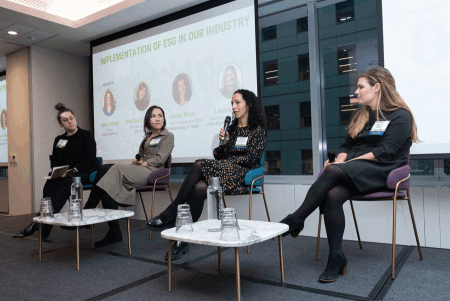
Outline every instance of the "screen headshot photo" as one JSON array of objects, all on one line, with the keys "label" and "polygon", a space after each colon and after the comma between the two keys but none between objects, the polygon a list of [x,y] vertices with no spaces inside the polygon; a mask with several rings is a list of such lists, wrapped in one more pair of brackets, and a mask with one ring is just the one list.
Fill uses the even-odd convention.
[{"label": "screen headshot photo", "polygon": [[116,105],[115,98],[113,91],[110,89],[109,89],[105,92],[102,103],[103,107],[103,111],[106,116],[110,116],[114,113]]},{"label": "screen headshot photo", "polygon": [[137,86],[135,90],[134,97],[134,103],[137,109],[141,111],[146,111],[146,110],[150,103],[150,99],[151,95],[148,85],[148,84],[142,81]]},{"label": "screen headshot photo", "polygon": [[7,127],[7,113],[6,109],[3,109],[1,112],[1,127],[2,129],[6,129]]},{"label": "screen headshot photo", "polygon": [[183,105],[187,104],[190,99],[192,95],[192,84],[190,79],[188,75],[184,73],[180,73],[175,79],[173,83],[172,90],[172,94],[174,99],[179,105]]},{"label": "screen headshot photo", "polygon": [[228,64],[223,67],[219,75],[219,89],[222,95],[227,98],[231,98],[235,91],[242,87],[242,73],[237,65],[233,64]]}]

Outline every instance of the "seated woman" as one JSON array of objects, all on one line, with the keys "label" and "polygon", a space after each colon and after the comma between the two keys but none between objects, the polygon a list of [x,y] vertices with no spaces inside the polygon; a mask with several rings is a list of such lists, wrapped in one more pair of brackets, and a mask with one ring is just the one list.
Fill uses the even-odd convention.
[{"label": "seated woman", "polygon": [[[76,172],[72,177],[81,177],[81,181],[84,185],[89,184],[89,178],[91,173],[97,170],[98,164],[96,158],[96,143],[92,134],[88,131],[77,127],[77,122],[72,109],[66,108],[63,104],[59,103],[54,107],[58,110],[57,119],[59,124],[65,132],[65,133],[56,137],[54,141],[52,154],[50,157],[51,168],[68,165],[71,169],[60,178],[52,179],[47,180],[44,186],[43,193],[43,197],[50,197],[54,209],[54,213],[59,213],[70,196],[72,182],[72,178],[66,174],[72,170]],[[20,238],[32,235],[38,229],[38,225],[33,222],[13,238]],[[48,237],[52,228],[52,225],[43,225],[42,230],[42,238],[44,239]]]},{"label": "seated woman", "polygon": [[[417,129],[412,112],[396,90],[394,78],[388,70],[382,67],[372,67],[360,74],[356,91],[357,97],[356,102],[363,106],[355,114],[347,130],[347,136],[343,144],[339,148],[336,162],[331,163],[327,160],[324,165],[324,172],[310,188],[301,206],[293,213],[284,218],[281,222],[289,225],[289,231],[285,233],[296,238],[303,228],[305,219],[319,206],[323,211],[330,252],[326,268],[319,278],[320,282],[331,282],[336,281],[338,272],[346,274],[347,260],[342,251],[342,241],[345,225],[345,218],[343,208],[343,204],[354,195],[364,194],[370,191],[384,190],[388,174],[394,169],[406,165],[408,160],[407,155],[413,142],[419,142],[417,135]],[[376,121],[384,121],[379,131],[376,125]]]},{"label": "seated woman", "polygon": [[[244,179],[246,173],[259,165],[259,161],[265,147],[265,139],[267,131],[266,119],[263,109],[259,100],[253,92],[241,89],[236,91],[232,97],[232,109],[235,117],[226,134],[222,128],[218,136],[224,140],[221,146],[214,150],[214,156],[216,160],[205,159],[197,160],[184,181],[175,200],[159,215],[149,220],[145,225],[151,230],[161,230],[174,225],[178,205],[186,203],[190,205],[192,217],[194,222],[198,220],[202,212],[207,193],[208,182],[211,177],[219,177],[220,185],[224,194],[241,194],[245,192]],[[172,257],[173,261],[179,258],[188,251],[188,243],[174,242]],[[243,137],[246,143],[245,148],[235,148],[237,138]]]},{"label": "seated woman", "polygon": [[[118,209],[118,206],[130,206],[135,204],[135,192],[136,188],[147,184],[149,175],[155,171],[164,168],[166,162],[174,147],[174,135],[165,128],[166,124],[165,115],[163,109],[157,106],[151,106],[147,111],[144,120],[144,128],[145,136],[139,148],[140,160],[134,159],[131,164],[117,164],[103,168],[99,171],[101,177],[91,191],[91,196],[86,204],[85,208],[94,208],[97,204],[100,198],[104,209]],[[116,220],[108,222],[109,230],[105,238],[95,243],[95,247],[101,247],[113,243],[122,241],[122,234],[120,229],[119,222]]]}]

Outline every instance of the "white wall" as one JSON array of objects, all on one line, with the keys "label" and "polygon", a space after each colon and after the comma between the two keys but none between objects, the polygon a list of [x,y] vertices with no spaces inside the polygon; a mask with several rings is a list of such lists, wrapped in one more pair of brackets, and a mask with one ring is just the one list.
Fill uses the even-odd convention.
[{"label": "white wall", "polygon": [[37,47],[31,47],[31,87],[32,109],[32,147],[33,169],[33,211],[38,212],[43,189],[45,182],[43,178],[50,170],[49,156],[52,152],[53,142],[56,136],[62,133],[56,118],[57,111],[54,107],[59,101],[74,111],[79,127],[93,132],[92,115],[89,87],[89,58],[81,57]]},{"label": "white wall", "polygon": [[[434,188],[412,187],[411,191],[412,205],[421,246],[450,249],[450,190],[446,188]],[[363,242],[392,243],[392,228],[393,202],[386,201],[380,202],[361,202],[355,201],[354,206],[361,238]],[[288,214],[293,212],[301,205],[310,185],[295,185],[269,184],[265,187],[271,221],[278,222]],[[407,201],[398,201],[397,208],[397,244],[406,245],[416,245]],[[248,219],[249,196],[226,196],[226,206],[236,208],[239,219]],[[345,240],[357,240],[356,232],[349,202],[344,205],[344,210],[346,217],[346,227],[344,235]],[[318,209],[307,218],[302,235],[316,237],[318,228]],[[267,221],[262,196],[256,195],[253,201],[252,219],[257,220]],[[167,192],[156,192],[155,215],[159,214],[171,203]],[[135,201],[137,205],[128,209],[136,212],[135,218],[144,220],[145,218],[138,195]],[[151,191],[143,194],[148,214],[150,217],[151,199]],[[172,196],[176,197],[180,184],[175,183],[171,186]],[[326,237],[325,227],[322,223],[321,237]],[[201,219],[206,218],[206,210],[204,210]]]}]

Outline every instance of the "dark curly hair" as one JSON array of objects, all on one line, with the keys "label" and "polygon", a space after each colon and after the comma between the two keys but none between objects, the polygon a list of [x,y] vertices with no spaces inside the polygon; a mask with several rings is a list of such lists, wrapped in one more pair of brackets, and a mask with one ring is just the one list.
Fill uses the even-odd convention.
[{"label": "dark curly hair", "polygon": [[[237,93],[241,94],[244,100],[249,107],[248,111],[248,126],[250,130],[256,130],[259,126],[263,128],[265,132],[265,136],[267,136],[267,121],[266,116],[260,101],[256,95],[252,92],[248,90],[242,89],[237,89],[233,94],[233,95]],[[228,132],[231,133],[235,128],[237,126],[238,120],[235,118],[229,128]]]}]

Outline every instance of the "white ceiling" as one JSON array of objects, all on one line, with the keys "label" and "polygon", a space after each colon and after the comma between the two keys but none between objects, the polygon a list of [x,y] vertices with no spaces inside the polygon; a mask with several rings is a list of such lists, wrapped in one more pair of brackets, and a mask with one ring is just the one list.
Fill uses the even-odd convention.
[{"label": "white ceiling", "polygon": [[[149,21],[157,19],[161,17],[207,1],[207,0],[147,0],[109,15],[85,25],[75,28],[70,27],[2,7],[0,7],[0,72],[6,71],[6,61],[4,57],[8,54],[16,51],[26,46],[32,45],[77,55],[82,56],[90,56],[90,41],[94,40]],[[11,36],[6,32],[12,29],[17,30],[19,34],[15,36]]]},{"label": "white ceiling", "polygon": [[[27,46],[37,46],[86,57],[90,55],[90,41],[103,37],[170,14],[208,1],[209,0],[125,0],[122,7],[111,7],[81,20],[78,24],[59,22],[46,15],[34,14],[34,16],[25,13],[23,8],[12,10],[10,4],[6,7],[0,7],[0,72],[6,71],[6,55]],[[259,5],[266,6],[273,3],[278,5],[285,2],[300,1],[298,0],[258,0]],[[18,35],[12,36],[6,33],[10,30],[18,31]],[[264,15],[266,13],[260,10],[260,14]],[[6,1],[0,0],[0,5]]]}]

